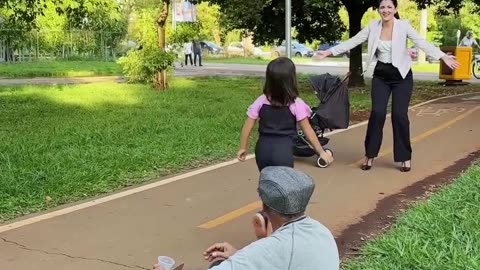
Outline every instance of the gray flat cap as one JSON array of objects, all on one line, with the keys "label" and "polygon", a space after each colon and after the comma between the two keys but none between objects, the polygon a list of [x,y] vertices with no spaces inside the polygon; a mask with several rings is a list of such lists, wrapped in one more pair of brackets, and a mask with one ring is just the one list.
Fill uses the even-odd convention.
[{"label": "gray flat cap", "polygon": [[315,187],[314,183],[311,177],[304,173],[289,167],[277,166],[265,167],[262,171],[261,170],[258,191],[259,195],[263,203],[275,211],[281,214],[298,214],[304,212],[308,204]]}]

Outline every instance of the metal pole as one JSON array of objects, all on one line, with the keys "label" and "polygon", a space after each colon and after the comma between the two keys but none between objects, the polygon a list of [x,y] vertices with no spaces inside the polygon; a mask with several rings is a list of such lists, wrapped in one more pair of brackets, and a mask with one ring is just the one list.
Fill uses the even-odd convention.
[{"label": "metal pole", "polygon": [[291,0],[285,0],[285,30],[286,50],[286,56],[289,58],[291,58],[291,32]]},{"label": "metal pole", "polygon": [[36,54],[36,60],[40,59],[39,58],[39,34],[37,29],[36,32],[36,51],[35,56]]},{"label": "metal pole", "polygon": [[172,30],[175,31],[176,29],[176,0],[172,0],[174,1],[171,1],[172,5]]}]

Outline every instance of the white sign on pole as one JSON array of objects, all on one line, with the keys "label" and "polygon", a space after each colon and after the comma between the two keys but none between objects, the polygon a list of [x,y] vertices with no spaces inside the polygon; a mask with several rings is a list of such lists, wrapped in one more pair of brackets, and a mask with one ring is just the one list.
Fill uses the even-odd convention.
[{"label": "white sign on pole", "polygon": [[174,21],[177,22],[196,22],[197,20],[197,12],[195,4],[194,4],[189,0],[175,0],[174,3],[175,3],[174,12]]}]

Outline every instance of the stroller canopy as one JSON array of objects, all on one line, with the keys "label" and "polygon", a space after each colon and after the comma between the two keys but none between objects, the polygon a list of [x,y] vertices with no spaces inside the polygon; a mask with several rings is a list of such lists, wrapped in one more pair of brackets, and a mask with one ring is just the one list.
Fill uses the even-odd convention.
[{"label": "stroller canopy", "polygon": [[340,129],[347,128],[349,124],[350,108],[348,89],[348,81],[349,73],[344,79],[327,73],[326,74],[311,76],[310,79],[310,84],[319,100],[321,102],[316,109],[316,117],[318,117],[323,128],[334,129]]},{"label": "stroller canopy", "polygon": [[[346,91],[347,86],[343,83],[347,79],[341,80],[338,76],[334,76],[328,73],[325,74],[312,76],[311,75],[310,80],[311,86],[318,98],[322,104],[327,103],[330,98],[337,90],[342,91],[342,90]],[[345,89],[337,89],[341,87]]]}]

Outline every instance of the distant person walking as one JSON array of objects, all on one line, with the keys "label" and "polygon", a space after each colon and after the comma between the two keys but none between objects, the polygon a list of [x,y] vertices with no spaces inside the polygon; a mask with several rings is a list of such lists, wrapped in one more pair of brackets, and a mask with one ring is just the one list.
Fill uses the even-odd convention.
[{"label": "distant person walking", "polygon": [[193,49],[192,47],[192,43],[190,42],[186,42],[185,44],[184,42],[183,49],[185,57],[185,66],[187,66],[187,60],[190,59],[190,63],[193,67],[192,53]]},{"label": "distant person walking", "polygon": [[192,42],[193,44],[194,63],[195,67],[197,64],[197,57],[198,59],[199,66],[202,66],[202,50],[200,41],[196,40]]}]

